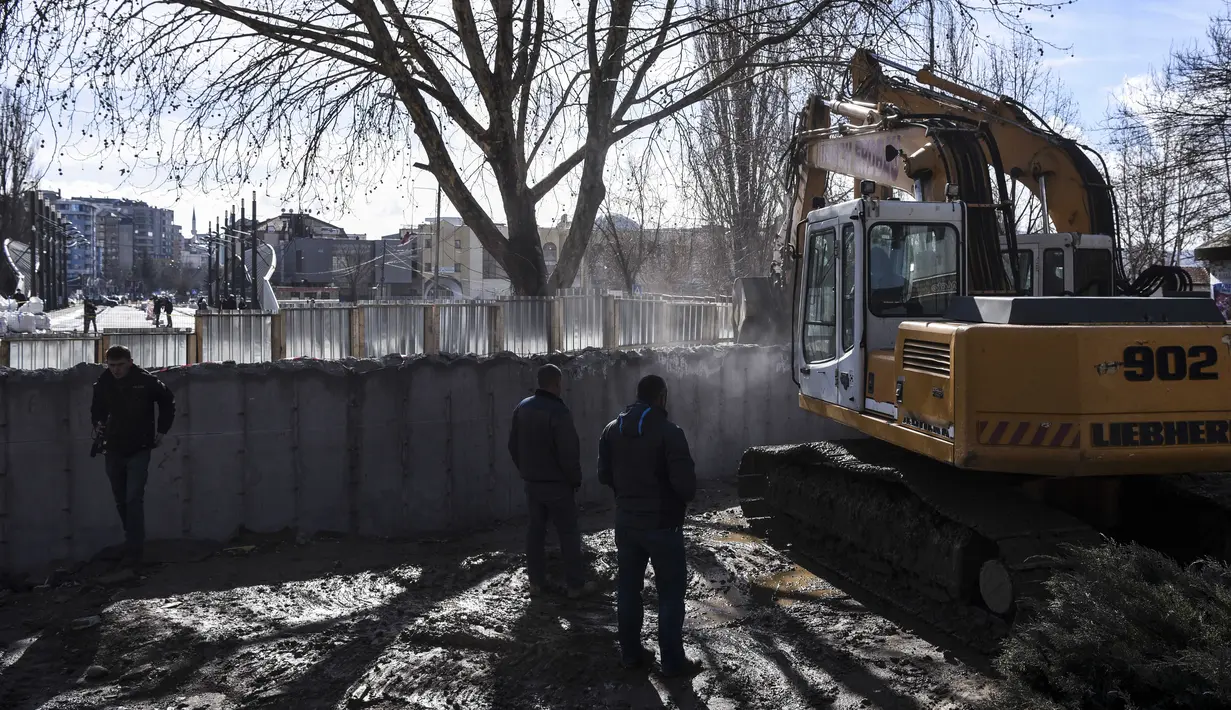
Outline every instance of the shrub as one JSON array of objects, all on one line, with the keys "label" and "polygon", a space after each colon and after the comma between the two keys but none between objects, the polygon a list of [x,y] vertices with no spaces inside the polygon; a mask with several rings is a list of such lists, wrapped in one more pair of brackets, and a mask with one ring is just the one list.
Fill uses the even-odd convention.
[{"label": "shrub", "polygon": [[1051,598],[1009,637],[996,664],[1006,681],[999,708],[1160,709],[1231,708],[1231,569],[1206,559],[1185,568],[1160,553],[1140,546],[1110,543],[1099,547],[1067,550],[1068,563],[1047,582]]}]

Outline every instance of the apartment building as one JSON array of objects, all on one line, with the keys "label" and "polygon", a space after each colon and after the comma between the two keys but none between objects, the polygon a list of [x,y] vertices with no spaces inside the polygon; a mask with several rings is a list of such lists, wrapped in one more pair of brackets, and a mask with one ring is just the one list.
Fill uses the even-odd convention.
[{"label": "apartment building", "polygon": [[111,281],[114,287],[128,287],[142,279],[142,272],[153,272],[175,264],[182,254],[182,230],[174,221],[174,212],[139,201],[121,198],[74,197],[59,200],[60,210],[84,236],[87,232],[82,228],[92,222],[94,270],[103,281]]},{"label": "apartment building", "polygon": [[97,238],[95,220],[96,208],[93,204],[73,199],[56,199],[55,204],[62,217],[76,230],[70,241],[67,270],[69,283],[75,289],[90,290],[93,285],[93,281],[101,275],[102,250]]}]

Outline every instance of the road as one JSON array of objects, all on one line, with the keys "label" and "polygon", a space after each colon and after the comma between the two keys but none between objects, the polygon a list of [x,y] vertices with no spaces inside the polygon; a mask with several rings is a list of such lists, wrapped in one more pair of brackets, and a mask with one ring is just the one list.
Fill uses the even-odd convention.
[{"label": "road", "polygon": [[[132,306],[122,305],[115,307],[101,307],[97,319],[97,325],[100,330],[108,328],[154,328],[152,321],[146,320],[144,311]],[[62,332],[80,331],[83,327],[83,306],[77,305],[48,313],[51,320],[52,330]],[[195,322],[193,317],[194,311],[187,307],[176,307],[173,316],[173,327],[193,329]]]},{"label": "road", "polygon": [[[388,541],[246,533],[227,544],[152,543],[146,559],[160,563],[137,578],[111,574],[102,560],[55,573],[46,585],[0,594],[0,705],[14,710],[95,708],[229,710],[243,708],[349,709],[438,708],[584,708],[833,709],[975,710],[994,698],[997,685],[978,659],[907,620],[892,621],[858,590],[840,588],[750,534],[731,491],[707,490],[685,527],[689,564],[685,644],[705,669],[692,680],[666,680],[656,674],[618,669],[613,591],[616,556],[609,508],[584,511],[582,522],[587,558],[602,587],[598,595],[572,603],[560,596],[528,599],[520,522],[449,540]],[[653,582],[647,582],[644,641],[653,650],[656,621]],[[560,558],[549,543],[549,571]]]}]

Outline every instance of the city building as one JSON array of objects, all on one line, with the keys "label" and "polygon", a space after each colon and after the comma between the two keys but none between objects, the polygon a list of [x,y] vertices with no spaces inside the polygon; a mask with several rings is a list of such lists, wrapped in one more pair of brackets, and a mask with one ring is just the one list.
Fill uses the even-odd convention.
[{"label": "city building", "polygon": [[94,207],[93,221],[95,270],[108,290],[146,290],[154,287],[154,282],[159,276],[179,267],[179,256],[182,252],[182,230],[174,221],[173,210],[155,207],[144,202],[121,198],[74,197],[66,200],[61,199],[70,209],[60,210],[72,219],[73,207],[80,205],[84,215],[86,205]]},{"label": "city building", "polygon": [[102,249],[97,237],[95,224],[96,206],[90,203],[75,199],[56,199],[55,204],[62,217],[70,224],[75,231],[69,243],[68,264],[68,277],[71,289],[79,289],[86,293],[97,294],[97,286],[101,275]]}]

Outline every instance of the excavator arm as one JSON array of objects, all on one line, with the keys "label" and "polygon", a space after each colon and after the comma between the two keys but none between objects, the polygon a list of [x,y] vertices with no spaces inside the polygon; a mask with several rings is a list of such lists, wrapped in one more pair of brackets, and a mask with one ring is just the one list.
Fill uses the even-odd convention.
[{"label": "excavator arm", "polygon": [[[1029,109],[1006,96],[992,97],[938,76],[928,68],[915,71],[889,63],[864,49],[856,51],[851,63],[852,88],[856,99],[877,104],[891,104],[905,116],[936,116],[959,117],[985,124],[995,140],[1005,172],[1033,194],[1045,207],[1058,232],[1116,235],[1115,211],[1110,188],[1102,172],[1078,143],[1057,133],[1040,120],[1036,123],[1028,114]],[[917,83],[885,75],[882,63],[913,74]],[[944,185],[932,180],[929,193],[922,197],[928,200],[943,200]],[[920,155],[915,162],[921,165],[929,161]]]}]

